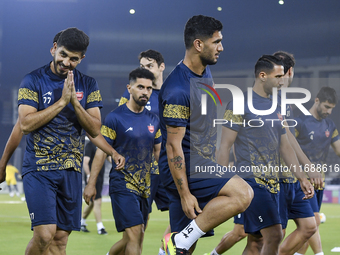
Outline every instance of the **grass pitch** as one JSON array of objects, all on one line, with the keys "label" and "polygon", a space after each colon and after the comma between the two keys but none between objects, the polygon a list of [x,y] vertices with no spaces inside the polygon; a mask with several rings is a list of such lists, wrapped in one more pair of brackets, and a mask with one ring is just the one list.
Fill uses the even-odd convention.
[{"label": "grass pitch", "polygon": [[[12,255],[23,254],[27,245],[33,234],[30,228],[30,222],[26,203],[16,196],[12,198],[5,194],[0,194],[0,255]],[[109,250],[112,245],[120,239],[122,235],[116,231],[111,208],[110,202],[103,202],[102,207],[102,212],[103,222],[109,234],[105,236],[98,235],[96,229],[96,225],[93,214],[90,215],[87,221],[90,233],[74,232],[70,235],[67,250],[67,255],[105,255]],[[340,247],[340,204],[323,204],[321,212],[325,213],[326,217],[326,222],[320,225],[320,231],[324,253],[327,254],[337,254],[330,251],[335,247]],[[146,231],[143,248],[143,255],[157,255],[161,242],[162,235],[168,224],[168,213],[159,211],[154,207],[150,218],[149,225]],[[218,243],[224,234],[233,228],[232,219],[215,229],[215,236],[199,240],[196,250],[194,254],[202,255],[207,252],[211,252]],[[245,246],[245,238],[224,254],[241,254]],[[287,231],[287,235],[294,230],[295,226],[294,221],[289,221]],[[310,247],[305,255],[313,255]],[[110,200],[107,196],[104,200]]]}]

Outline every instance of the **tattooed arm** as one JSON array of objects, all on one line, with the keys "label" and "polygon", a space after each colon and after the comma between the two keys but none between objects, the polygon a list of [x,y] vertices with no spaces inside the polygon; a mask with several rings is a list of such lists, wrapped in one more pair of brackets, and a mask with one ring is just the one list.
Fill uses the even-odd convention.
[{"label": "tattooed arm", "polygon": [[181,199],[182,208],[184,212],[188,218],[193,219],[197,217],[195,210],[199,213],[201,213],[201,209],[199,208],[197,200],[191,193],[189,189],[186,172],[185,160],[183,151],[182,146],[182,141],[185,134],[186,128],[184,127],[176,127],[167,125],[167,139],[166,148],[168,160],[169,167],[176,186]]}]

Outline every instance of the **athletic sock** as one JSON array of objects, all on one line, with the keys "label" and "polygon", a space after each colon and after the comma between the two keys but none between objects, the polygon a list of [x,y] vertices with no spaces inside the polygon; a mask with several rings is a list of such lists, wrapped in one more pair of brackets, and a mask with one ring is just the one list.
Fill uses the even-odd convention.
[{"label": "athletic sock", "polygon": [[322,252],[318,253],[314,255],[324,255],[324,253]]},{"label": "athletic sock", "polygon": [[81,219],[81,225],[86,225],[86,219],[82,218]]},{"label": "athletic sock", "polygon": [[215,248],[211,253],[210,255],[220,255],[219,252],[218,254]]},{"label": "athletic sock", "polygon": [[97,225],[97,230],[99,230],[103,228],[106,228],[104,227],[102,222],[98,222]]},{"label": "athletic sock", "polygon": [[196,220],[192,220],[182,231],[177,234],[176,235],[174,239],[175,239],[175,243],[177,248],[183,248],[187,250],[189,250],[192,245],[202,236],[205,234],[197,225],[195,221]]},{"label": "athletic sock", "polygon": [[165,251],[160,248],[159,247],[159,251],[158,255],[166,255]]},{"label": "athletic sock", "polygon": [[294,255],[304,255],[300,253],[295,252],[297,253],[294,253]]}]

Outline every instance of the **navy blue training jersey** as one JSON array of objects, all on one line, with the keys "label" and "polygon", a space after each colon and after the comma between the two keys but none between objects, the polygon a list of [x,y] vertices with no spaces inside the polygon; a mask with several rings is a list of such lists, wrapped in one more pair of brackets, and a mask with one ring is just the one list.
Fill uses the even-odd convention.
[{"label": "navy blue training jersey", "polygon": [[[266,188],[272,193],[276,193],[279,191],[278,172],[272,171],[270,167],[276,167],[280,166],[280,147],[281,135],[287,133],[281,123],[282,119],[279,106],[272,114],[264,116],[255,114],[250,111],[247,103],[248,99],[248,95],[246,92],[244,110],[244,115],[234,115],[232,101],[228,104],[223,118],[229,122],[222,125],[237,132],[238,132],[236,139],[234,143],[235,155],[237,159],[235,166],[247,176],[252,172],[255,178],[257,184]],[[252,101],[254,108],[258,110],[267,110],[271,108],[272,104],[272,99],[262,97],[253,91],[252,92],[253,101]]]},{"label": "navy blue training jersey", "polygon": [[159,107],[162,136],[163,136],[159,164],[161,178],[164,185],[168,185],[173,180],[169,168],[165,145],[167,140],[166,125],[178,127],[186,127],[185,135],[182,141],[182,148],[184,153],[187,175],[188,177],[190,173],[190,165],[202,158],[215,161],[216,139],[216,128],[213,128],[213,121],[216,117],[216,107],[212,99],[208,96],[207,105],[208,115],[201,115],[201,95],[206,93],[201,88],[208,88],[203,84],[213,86],[213,82],[209,66],[207,66],[202,76],[198,75],[193,72],[181,61],[175,68],[167,78],[163,84],[159,96]]},{"label": "navy blue training jersey", "polygon": [[125,157],[125,165],[124,170],[119,171],[115,170],[116,164],[112,161],[112,168],[110,172],[110,179],[113,179],[115,185],[114,190],[115,192],[126,191],[132,192],[140,196],[147,198],[150,194],[150,172],[152,160],[152,156],[154,145],[161,143],[161,133],[159,127],[159,117],[145,109],[140,113],[133,113],[124,103],[106,116],[104,124],[101,129],[101,133],[109,144],[121,155]]},{"label": "navy blue training jersey", "polygon": [[[77,171],[81,172],[84,147],[84,133],[82,128],[77,119],[73,106],[70,102],[62,111],[47,124],[29,133],[26,138],[26,147],[23,164],[23,174],[31,171],[50,170],[59,170],[73,168]],[[61,97],[65,79],[58,76],[51,71],[50,63],[26,75],[21,82],[18,94],[18,105],[29,105],[41,111],[47,108],[58,101]],[[91,77],[85,75],[75,69],[73,70],[74,78],[74,82],[78,100],[85,110],[95,107],[102,107],[102,101],[97,82]]]},{"label": "navy blue training jersey", "polygon": [[329,118],[318,120],[312,115],[303,115],[303,114],[295,119],[298,123],[295,129],[295,135],[298,142],[301,148],[314,166],[326,164],[326,161],[330,145],[340,139],[338,131],[333,121]]},{"label": "navy blue training jersey", "polygon": [[[160,91],[161,90],[153,89],[150,97],[145,108],[151,112],[159,116],[158,96]],[[124,92],[123,96],[120,98],[119,105],[120,106],[124,104],[130,99],[130,95],[128,91],[128,89],[127,88]],[[152,165],[151,170],[151,174],[155,174],[159,175],[159,171],[158,162],[155,160],[154,159]]]}]

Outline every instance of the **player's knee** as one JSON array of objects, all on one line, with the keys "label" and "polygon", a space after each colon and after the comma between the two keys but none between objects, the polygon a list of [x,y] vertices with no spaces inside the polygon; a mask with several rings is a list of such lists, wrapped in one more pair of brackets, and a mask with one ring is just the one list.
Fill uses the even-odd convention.
[{"label": "player's knee", "polygon": [[34,241],[39,247],[39,249],[44,250],[48,248],[46,247],[49,247],[53,241],[53,237],[55,237],[50,233],[41,233],[37,235],[34,235],[34,238],[33,236]]},{"label": "player's knee", "polygon": [[316,221],[309,221],[304,224],[298,227],[298,231],[299,229],[302,234],[306,241],[307,240],[317,231],[317,226],[315,222]]},{"label": "player's knee", "polygon": [[281,242],[283,238],[283,234],[282,231],[272,231],[270,234],[270,238],[266,238],[262,241],[264,242],[272,244],[279,245]]},{"label": "player's knee", "polygon": [[237,196],[239,203],[239,213],[244,212],[249,206],[252,200],[254,195],[253,190],[247,183],[245,183],[242,188],[240,188],[237,192]]},{"label": "player's knee", "polygon": [[143,239],[144,235],[144,225],[139,225],[129,228],[125,229],[126,234],[127,238],[127,242],[137,243],[141,243]]},{"label": "player's knee", "polygon": [[243,231],[244,232],[238,232],[237,235],[238,240],[241,240],[245,238],[246,236],[247,238],[247,234]]}]

